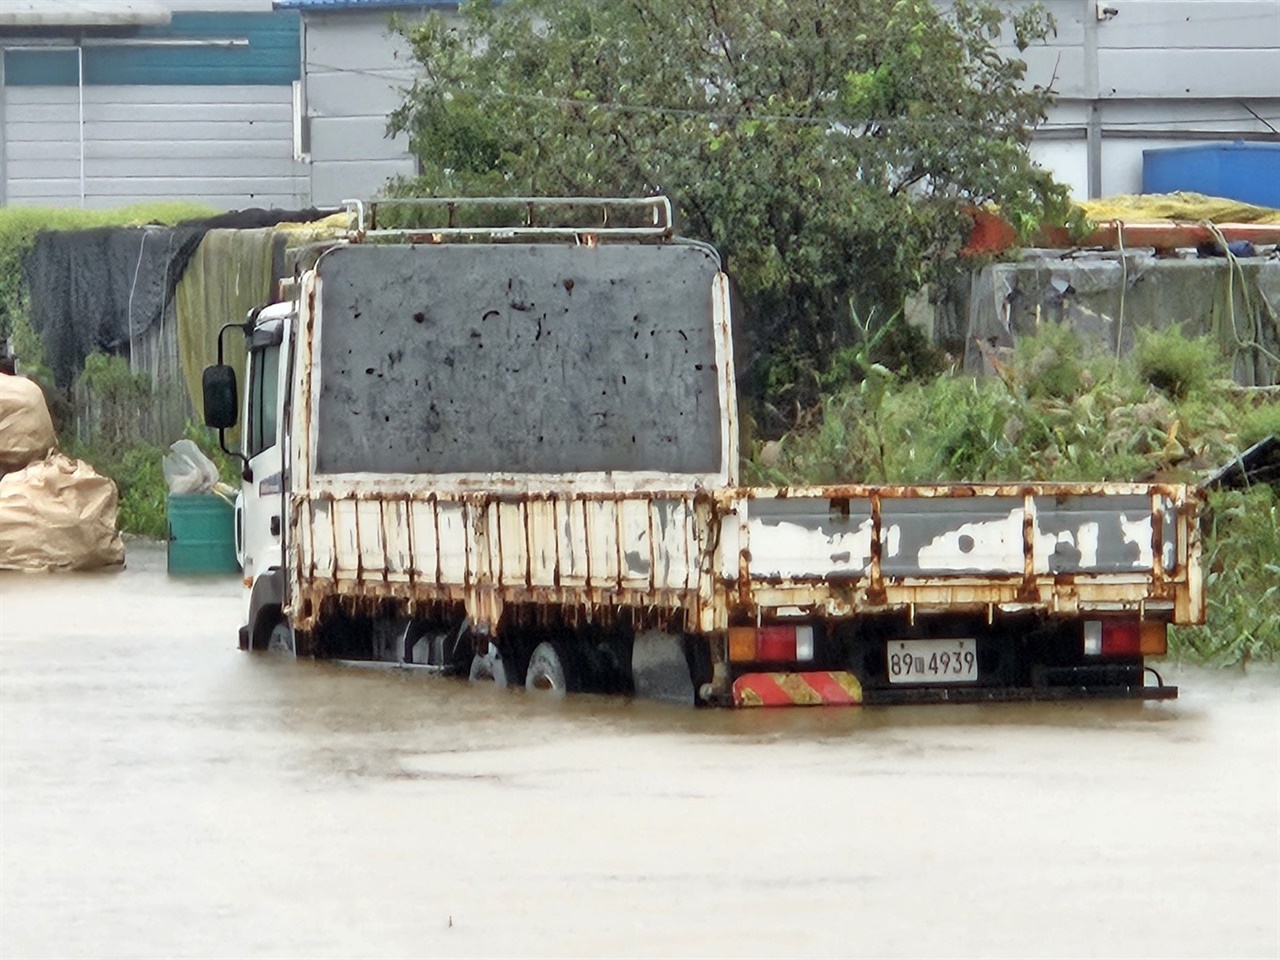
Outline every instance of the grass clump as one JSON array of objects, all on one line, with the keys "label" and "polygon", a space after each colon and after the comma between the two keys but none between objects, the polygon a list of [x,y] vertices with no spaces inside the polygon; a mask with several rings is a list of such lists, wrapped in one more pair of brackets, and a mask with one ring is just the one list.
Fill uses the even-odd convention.
[{"label": "grass clump", "polygon": [[1241,415],[1238,422],[1238,430],[1241,448],[1247,448],[1269,436],[1280,436],[1280,403],[1272,403],[1246,408]]},{"label": "grass clump", "polygon": [[1158,331],[1139,328],[1134,353],[1138,374],[1146,382],[1172,397],[1181,400],[1206,391],[1213,380],[1229,377],[1226,361],[1216,344],[1209,337],[1184,337],[1180,328]]},{"label": "grass clump", "polygon": [[[119,458],[96,462],[95,468],[116,482],[119,493],[118,526],[122,531],[161,540],[167,536],[167,489],[161,466],[164,449],[152,444],[140,444],[125,450]],[[82,459],[94,456],[93,451],[86,451]]]},{"label": "grass clump", "polygon": [[1036,336],[1019,340],[1014,352],[1014,368],[1023,372],[1023,381],[1030,396],[1069,400],[1079,395],[1086,379],[1086,372],[1083,360],[1084,344],[1070,327],[1045,324]]}]

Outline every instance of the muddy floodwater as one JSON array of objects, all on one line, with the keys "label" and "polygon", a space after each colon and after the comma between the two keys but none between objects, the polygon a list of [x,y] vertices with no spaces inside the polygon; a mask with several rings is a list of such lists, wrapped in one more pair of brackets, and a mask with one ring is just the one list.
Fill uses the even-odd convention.
[{"label": "muddy floodwater", "polygon": [[585,697],[549,704],[428,676],[359,670],[238,653],[239,581],[169,579],[160,549],[133,545],[125,572],[94,575],[0,575],[0,956],[13,957],[715,956],[1270,957],[1280,956],[1280,675],[1274,669],[1239,672],[1172,671],[1183,697],[1168,704],[1107,703],[722,712]]}]

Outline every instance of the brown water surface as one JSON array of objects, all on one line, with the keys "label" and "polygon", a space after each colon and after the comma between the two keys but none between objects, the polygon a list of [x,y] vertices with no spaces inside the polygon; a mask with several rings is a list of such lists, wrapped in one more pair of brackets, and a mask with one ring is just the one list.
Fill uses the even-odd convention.
[{"label": "brown water surface", "polygon": [[1280,957],[1280,672],[1178,672],[1183,698],[1163,705],[1112,703],[770,711],[698,711],[583,696],[554,705],[428,676],[366,671],[242,654],[234,648],[241,603],[237,579],[169,579],[161,550],[140,544],[122,574],[0,576],[0,954],[6,957],[191,956],[691,956]]}]

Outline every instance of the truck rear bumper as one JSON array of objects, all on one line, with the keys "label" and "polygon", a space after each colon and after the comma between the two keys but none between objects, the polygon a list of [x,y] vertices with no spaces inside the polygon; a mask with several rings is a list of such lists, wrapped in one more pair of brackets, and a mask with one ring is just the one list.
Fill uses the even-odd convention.
[{"label": "truck rear bumper", "polygon": [[909,704],[1051,701],[1098,699],[1133,700],[1168,700],[1177,698],[1178,687],[1161,683],[1152,686],[1140,685],[1011,687],[991,686],[916,686],[864,689],[855,675],[845,671],[811,671],[807,672],[777,672],[744,674],[735,680],[732,689],[733,705],[739,707],[834,706]]},{"label": "truck rear bumper", "polygon": [[1086,700],[1169,700],[1178,698],[1178,687],[1170,685],[1155,686],[1065,687],[1028,688],[1024,687],[917,688],[867,691],[863,702],[870,705],[881,704],[964,703]]}]

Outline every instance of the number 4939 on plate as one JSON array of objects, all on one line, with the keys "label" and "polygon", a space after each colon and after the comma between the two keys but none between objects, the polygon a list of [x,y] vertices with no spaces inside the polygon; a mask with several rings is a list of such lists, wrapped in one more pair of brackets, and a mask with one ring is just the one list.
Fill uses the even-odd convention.
[{"label": "number 4939 on plate", "polygon": [[895,684],[931,684],[976,683],[978,679],[976,641],[971,638],[892,640],[887,643],[886,657],[889,682]]}]

